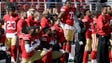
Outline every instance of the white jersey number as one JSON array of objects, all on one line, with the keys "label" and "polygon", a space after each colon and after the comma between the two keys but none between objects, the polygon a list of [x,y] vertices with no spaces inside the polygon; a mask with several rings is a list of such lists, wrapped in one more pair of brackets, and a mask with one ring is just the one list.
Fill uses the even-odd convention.
[{"label": "white jersey number", "polygon": [[70,16],[70,19],[74,19],[74,12],[69,12]]},{"label": "white jersey number", "polygon": [[16,22],[14,21],[7,21],[7,29],[10,30],[15,30],[16,28]]}]

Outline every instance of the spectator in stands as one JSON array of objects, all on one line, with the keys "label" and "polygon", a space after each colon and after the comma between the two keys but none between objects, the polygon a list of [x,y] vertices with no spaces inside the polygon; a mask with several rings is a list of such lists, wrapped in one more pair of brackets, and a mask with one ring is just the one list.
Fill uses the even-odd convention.
[{"label": "spectator in stands", "polygon": [[[28,4],[24,4],[22,7],[22,10],[27,12],[29,8]],[[21,10],[21,9],[20,8],[20,10]]]},{"label": "spectator in stands", "polygon": [[[48,8],[52,8],[56,7],[56,4],[54,3],[49,3],[48,6]],[[46,2],[59,2],[59,0],[49,0]]]}]

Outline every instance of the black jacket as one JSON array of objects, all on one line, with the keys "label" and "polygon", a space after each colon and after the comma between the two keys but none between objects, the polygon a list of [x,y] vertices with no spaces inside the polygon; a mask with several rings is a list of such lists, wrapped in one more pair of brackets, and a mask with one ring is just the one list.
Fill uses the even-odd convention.
[{"label": "black jacket", "polygon": [[85,34],[86,28],[84,22],[83,22],[79,20],[77,21],[75,21],[75,41],[84,41],[85,42],[86,41]]}]

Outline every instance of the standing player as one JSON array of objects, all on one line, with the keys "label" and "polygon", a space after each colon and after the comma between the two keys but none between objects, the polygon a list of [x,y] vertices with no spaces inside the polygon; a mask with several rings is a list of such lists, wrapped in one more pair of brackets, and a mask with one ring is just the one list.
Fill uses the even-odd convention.
[{"label": "standing player", "polygon": [[97,24],[96,23],[98,18],[98,14],[97,11],[94,15],[93,19],[92,32],[92,48],[91,57],[91,61],[92,63],[96,63],[96,60],[97,56],[96,58],[97,54],[97,51],[98,39],[96,35],[97,33]]},{"label": "standing player", "polygon": [[[66,49],[65,51],[67,52],[66,55],[69,56],[68,52],[69,54],[71,51],[71,42],[73,41],[74,29],[74,15],[75,9],[71,6],[71,2],[70,1],[66,1],[65,4],[66,5],[61,8],[61,11],[58,17],[58,21],[61,21],[60,25],[63,29],[64,31],[64,35],[67,42],[64,42],[67,44],[64,45]],[[62,18],[62,22],[61,20]]]},{"label": "standing player", "polygon": [[13,6],[9,8],[9,14],[7,14],[4,16],[5,26],[4,24],[6,36],[7,39],[6,44],[8,46],[12,56],[13,56],[13,57],[16,62],[16,49],[17,35],[17,23],[19,18],[18,17],[17,13],[15,12],[16,10],[14,6]]},{"label": "standing player", "polygon": [[21,31],[24,26],[28,26],[26,24],[26,20],[25,20],[27,17],[26,12],[24,12],[22,11],[20,15],[20,19],[17,24],[17,31],[18,37],[21,33]]},{"label": "standing player", "polygon": [[92,39],[91,34],[92,36],[92,31],[91,27],[93,20],[91,17],[91,12],[88,8],[86,11],[85,9],[85,14],[86,14],[84,18],[86,27],[86,34],[85,32],[86,38],[86,42],[84,54],[83,59],[84,63],[87,63],[88,61],[88,55],[91,50]]},{"label": "standing player", "polygon": [[99,36],[98,39],[98,48],[97,59],[98,57],[97,62],[100,63],[110,63],[109,58],[109,48],[108,50],[109,45],[110,31],[111,29],[109,25],[109,22],[106,15],[107,13],[107,7],[103,6],[105,7],[102,7],[101,11],[101,15],[98,17],[97,26],[98,26],[97,29],[98,32],[97,32]]}]

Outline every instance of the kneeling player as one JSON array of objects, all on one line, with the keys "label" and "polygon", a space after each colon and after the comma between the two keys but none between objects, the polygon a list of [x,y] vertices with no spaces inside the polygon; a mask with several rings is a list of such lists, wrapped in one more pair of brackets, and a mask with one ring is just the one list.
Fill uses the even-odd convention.
[{"label": "kneeling player", "polygon": [[35,40],[32,38],[36,35],[34,35],[35,31],[34,33],[34,28],[30,27],[24,27],[22,31],[23,33],[25,33],[20,35],[21,40],[21,44],[22,56],[22,63],[31,63],[35,61],[36,60],[38,60],[42,58],[42,56],[40,56],[41,51],[37,51],[35,50],[38,46],[40,44],[40,40],[39,39]]}]

